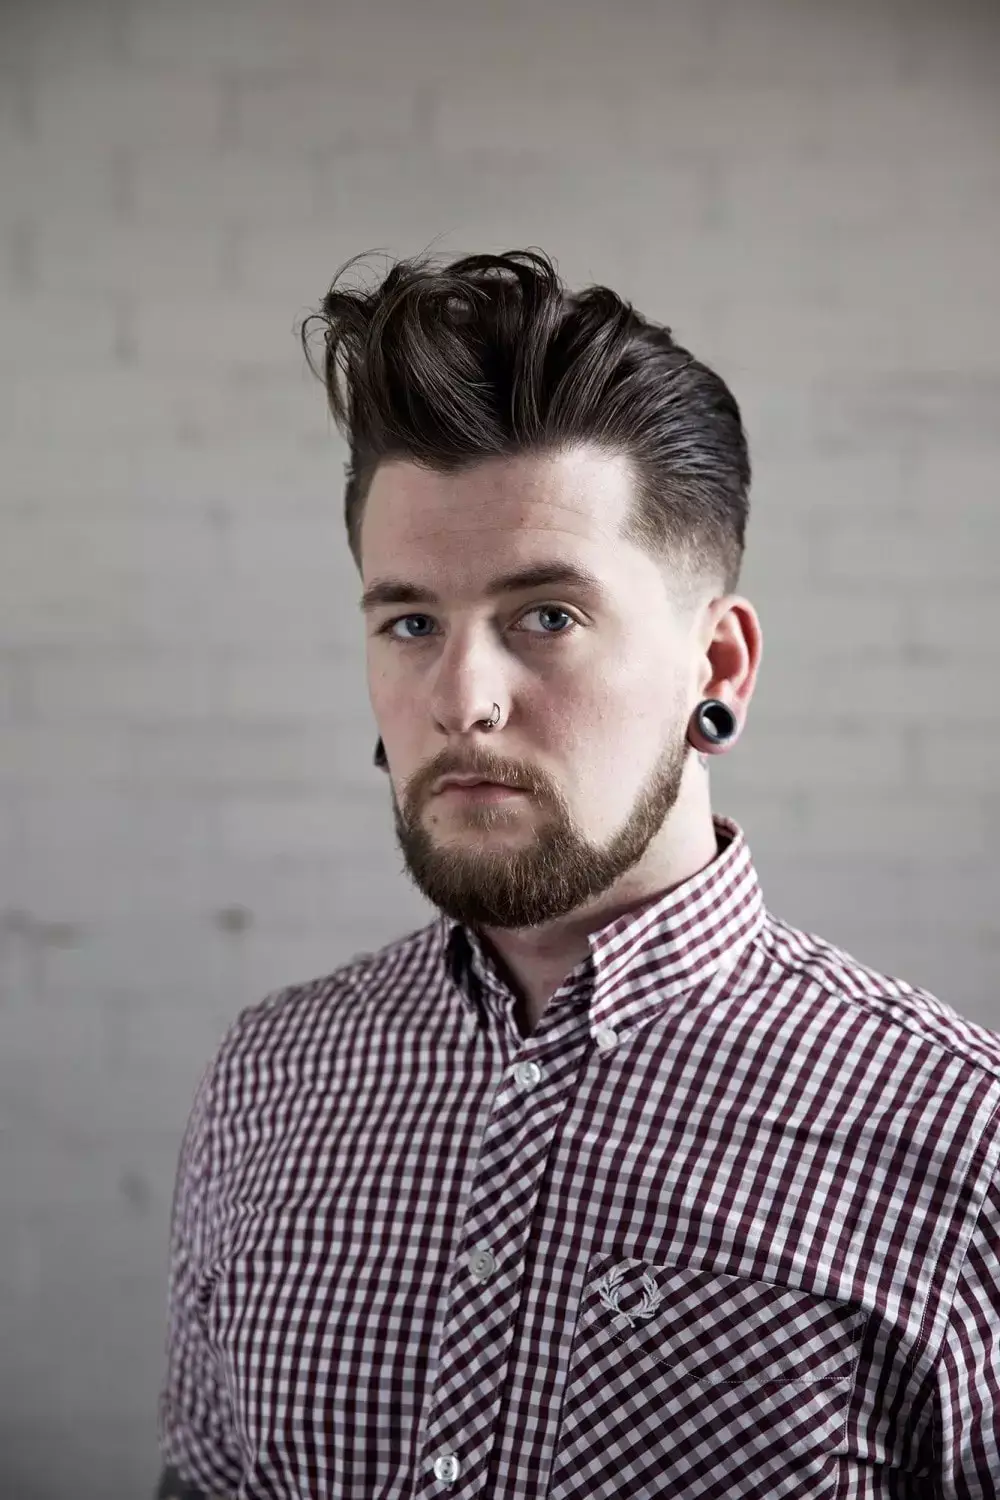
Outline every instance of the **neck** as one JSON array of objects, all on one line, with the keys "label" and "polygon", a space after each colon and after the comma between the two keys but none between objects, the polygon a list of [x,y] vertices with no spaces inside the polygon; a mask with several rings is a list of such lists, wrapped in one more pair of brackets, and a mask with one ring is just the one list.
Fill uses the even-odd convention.
[{"label": "neck", "polygon": [[716,858],[718,849],[705,777],[704,798],[698,798],[695,806],[677,804],[640,862],[607,892],[563,917],[542,926],[525,929],[481,928],[479,934],[505,981],[517,996],[517,1016],[523,1036],[533,1032],[550,999],[589,951],[589,938],[625,914],[634,913],[690,879]]}]

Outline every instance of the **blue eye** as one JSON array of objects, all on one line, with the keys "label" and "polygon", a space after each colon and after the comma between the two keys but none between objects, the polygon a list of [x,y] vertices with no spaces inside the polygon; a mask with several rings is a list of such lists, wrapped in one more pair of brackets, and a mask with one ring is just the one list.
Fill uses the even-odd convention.
[{"label": "blue eye", "polygon": [[[429,617],[420,615],[405,615],[390,620],[379,629],[378,634],[392,634],[395,625],[404,621],[421,620],[425,620]],[[394,639],[401,640],[406,639],[411,640],[420,638],[421,637],[407,636],[401,637],[397,636],[393,636]]]},{"label": "blue eye", "polygon": [[[534,607],[520,618],[535,614],[561,615],[569,624],[570,628],[553,631],[544,629],[540,631],[528,631],[527,634],[550,638],[568,635],[578,626],[578,622],[563,607],[542,605]],[[380,635],[389,635],[393,639],[400,641],[416,641],[431,638],[425,633],[399,636],[394,633],[394,627],[398,624],[416,619],[426,621],[433,618],[423,614],[407,614],[388,620],[376,633]]]}]

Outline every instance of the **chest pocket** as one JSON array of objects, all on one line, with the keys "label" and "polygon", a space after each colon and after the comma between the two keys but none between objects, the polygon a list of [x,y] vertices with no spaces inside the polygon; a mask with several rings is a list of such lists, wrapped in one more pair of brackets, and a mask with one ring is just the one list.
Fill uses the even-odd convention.
[{"label": "chest pocket", "polygon": [[549,1490],[550,1500],[602,1500],[625,1492],[634,1497],[739,1495],[742,1500],[823,1500],[836,1494],[848,1410],[867,1314],[856,1306],[751,1278],[603,1254],[592,1259],[579,1312],[565,1390],[559,1440]]}]

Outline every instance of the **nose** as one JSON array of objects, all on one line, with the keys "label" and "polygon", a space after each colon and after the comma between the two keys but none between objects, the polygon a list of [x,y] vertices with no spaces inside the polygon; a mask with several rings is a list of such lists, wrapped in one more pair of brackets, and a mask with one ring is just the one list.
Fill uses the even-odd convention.
[{"label": "nose", "polygon": [[502,669],[491,650],[479,641],[467,641],[464,645],[456,636],[445,647],[439,660],[430,699],[431,712],[437,726],[447,738],[466,737],[476,728],[484,729],[488,721],[491,729],[504,719],[505,690]]}]

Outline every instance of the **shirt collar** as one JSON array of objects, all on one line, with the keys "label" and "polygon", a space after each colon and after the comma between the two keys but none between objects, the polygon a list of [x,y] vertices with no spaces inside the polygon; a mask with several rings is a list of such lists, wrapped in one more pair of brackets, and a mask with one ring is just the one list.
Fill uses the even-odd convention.
[{"label": "shirt collar", "polygon": [[[589,954],[566,979],[587,993],[591,1033],[612,1033],[618,1036],[722,970],[730,970],[765,925],[767,909],[743,829],[734,820],[717,814],[713,817],[718,853],[710,863],[683,883],[589,935]],[[510,992],[486,953],[476,931],[442,913],[437,921],[441,952],[450,977],[470,1005],[469,974],[502,1006],[510,1000]]]}]

